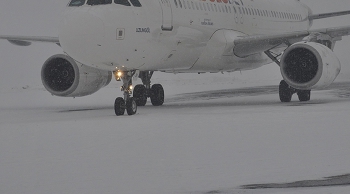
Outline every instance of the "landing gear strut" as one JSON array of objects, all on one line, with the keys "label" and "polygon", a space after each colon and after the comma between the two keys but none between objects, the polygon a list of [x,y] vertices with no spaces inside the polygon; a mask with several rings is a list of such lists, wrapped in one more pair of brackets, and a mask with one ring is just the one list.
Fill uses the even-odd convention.
[{"label": "landing gear strut", "polygon": [[151,79],[154,72],[152,71],[142,71],[144,72],[140,72],[139,76],[144,84],[136,85],[134,91],[133,96],[138,106],[145,106],[147,102],[147,98],[150,98],[153,106],[159,106],[163,105],[164,101],[164,90],[161,84],[155,84],[151,86]]},{"label": "landing gear strut", "polygon": [[115,111],[116,116],[124,115],[126,109],[128,115],[132,115],[136,114],[137,110],[137,104],[133,97],[131,97],[133,87],[132,84],[132,78],[135,73],[135,71],[121,72],[123,71],[116,71],[114,73],[116,80],[120,81],[121,80],[123,81],[123,85],[120,90],[124,92],[124,98],[118,97],[115,101],[114,107]]},{"label": "landing gear strut", "polygon": [[311,94],[311,90],[299,90],[295,89],[288,85],[286,81],[282,80],[280,83],[279,88],[279,93],[280,101],[283,102],[290,102],[292,98],[293,94],[297,93],[300,102],[310,101]]}]

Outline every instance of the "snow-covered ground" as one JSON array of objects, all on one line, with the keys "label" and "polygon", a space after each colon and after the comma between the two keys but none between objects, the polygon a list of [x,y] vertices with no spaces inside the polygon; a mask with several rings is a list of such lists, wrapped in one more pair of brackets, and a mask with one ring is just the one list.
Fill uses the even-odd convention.
[{"label": "snow-covered ground", "polygon": [[[166,91],[166,104],[161,107],[140,107],[137,115],[116,117],[112,106],[116,97],[122,94],[117,88],[121,85],[114,81],[107,87],[95,94],[84,98],[63,98],[53,97],[43,89],[40,79],[40,68],[47,58],[62,51],[59,46],[47,44],[34,44],[29,48],[15,47],[4,41],[0,42],[0,193],[9,194],[29,193],[38,194],[91,194],[102,193],[135,194],[222,193],[245,194],[345,194],[350,192],[350,186],[330,186],[339,183],[349,183],[349,176],[342,176],[338,179],[322,179],[326,177],[337,176],[350,173],[350,119],[350,93],[349,36],[336,44],[335,52],[344,66],[337,80],[347,83],[333,85],[327,90],[313,92],[311,102],[299,103],[295,97],[292,103],[279,103],[277,86],[281,78],[278,67],[271,65],[252,71],[220,74],[188,75],[156,74],[152,83],[162,83]],[[0,34],[46,36],[58,36],[60,16],[69,1],[45,0],[29,0],[8,1],[0,1]],[[303,0],[317,13],[348,10],[350,5],[349,0],[325,1]],[[314,28],[349,25],[349,16],[315,21]],[[311,188],[298,188],[298,186],[312,184],[316,186]],[[269,183],[288,183],[281,185]]]},{"label": "snow-covered ground", "polygon": [[58,193],[70,194],[75,193],[94,194],[99,193],[145,194],[202,193],[239,193],[254,194],[281,193],[285,194],[294,193],[316,194],[323,193],[350,193],[350,186],[303,188],[253,189],[242,189],[243,185],[267,183],[289,183],[305,180],[320,180],[324,177],[341,175],[350,173],[350,132],[349,128],[350,102],[350,83],[336,84],[326,90],[313,92],[312,101],[305,103],[298,102],[296,96],[291,103],[284,104],[279,102],[277,87],[279,79],[277,75],[264,80],[266,84],[244,80],[242,76],[255,77],[254,73],[271,72],[272,66],[267,66],[258,71],[236,74],[177,75],[165,74],[155,74],[154,82],[163,83],[166,91],[166,104],[161,107],[139,107],[137,115],[116,117],[112,105],[116,96],[121,95],[115,82],[92,96],[74,99],[53,97],[40,86],[23,86],[23,88],[3,88],[0,95],[0,193],[33,193],[37,194]]}]

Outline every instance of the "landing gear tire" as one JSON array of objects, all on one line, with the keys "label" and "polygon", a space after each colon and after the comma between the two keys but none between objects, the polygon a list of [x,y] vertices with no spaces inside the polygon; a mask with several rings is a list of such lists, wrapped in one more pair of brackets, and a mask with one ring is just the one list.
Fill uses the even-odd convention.
[{"label": "landing gear tire", "polygon": [[133,97],[129,97],[131,98],[127,99],[126,103],[126,107],[127,113],[128,115],[132,115],[136,114],[137,110],[137,104]]},{"label": "landing gear tire", "polygon": [[164,90],[162,86],[163,85],[158,84],[154,84],[151,88],[151,102],[153,106],[159,106],[163,105],[164,101]]},{"label": "landing gear tire", "polygon": [[279,93],[280,101],[283,102],[290,102],[292,98],[293,93],[294,93],[292,88],[283,80],[280,82],[279,89]]},{"label": "landing gear tire", "polygon": [[298,91],[297,93],[299,100],[299,101],[303,102],[310,101],[311,95],[311,91],[309,90],[300,90],[302,91]]},{"label": "landing gear tire", "polygon": [[140,85],[136,85],[134,89],[133,96],[136,102],[137,106],[145,106],[147,102],[146,87],[144,85],[138,84]]},{"label": "landing gear tire", "polygon": [[125,111],[125,104],[126,106],[124,99],[120,97],[118,97],[115,101],[114,107],[115,111],[115,114],[118,116],[124,115]]}]

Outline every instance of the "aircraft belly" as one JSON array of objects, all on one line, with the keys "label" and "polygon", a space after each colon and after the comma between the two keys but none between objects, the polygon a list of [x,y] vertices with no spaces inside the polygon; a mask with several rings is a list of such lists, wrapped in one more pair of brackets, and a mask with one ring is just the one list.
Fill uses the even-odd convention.
[{"label": "aircraft belly", "polygon": [[222,71],[226,72],[239,71],[255,69],[272,62],[265,54],[261,53],[253,55],[252,55],[245,58],[240,58],[233,55],[231,56],[221,56],[221,57],[214,60],[210,60],[214,63],[207,62],[203,63],[198,63],[190,69],[190,72],[218,72]]}]

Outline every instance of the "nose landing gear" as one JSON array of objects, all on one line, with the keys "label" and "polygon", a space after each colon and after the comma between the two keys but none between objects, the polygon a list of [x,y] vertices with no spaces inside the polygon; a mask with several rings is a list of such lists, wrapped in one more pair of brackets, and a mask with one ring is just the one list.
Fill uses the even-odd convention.
[{"label": "nose landing gear", "polygon": [[137,110],[137,105],[135,99],[131,96],[133,87],[132,84],[132,76],[136,73],[133,71],[132,73],[131,71],[127,72],[117,71],[118,72],[114,72],[115,77],[117,81],[123,80],[123,85],[120,90],[124,92],[124,98],[118,97],[115,101],[114,107],[115,111],[115,114],[118,116],[124,115],[126,109],[128,115],[132,115],[136,114]]}]

